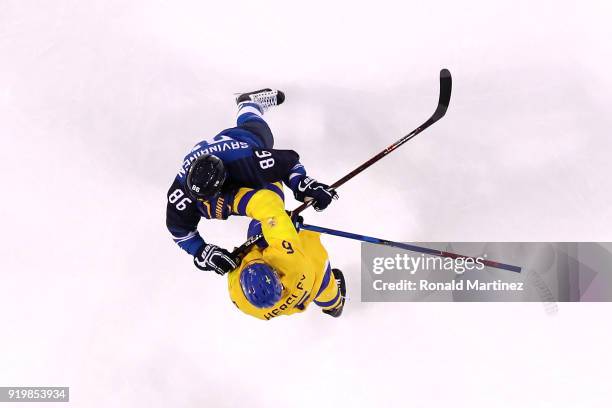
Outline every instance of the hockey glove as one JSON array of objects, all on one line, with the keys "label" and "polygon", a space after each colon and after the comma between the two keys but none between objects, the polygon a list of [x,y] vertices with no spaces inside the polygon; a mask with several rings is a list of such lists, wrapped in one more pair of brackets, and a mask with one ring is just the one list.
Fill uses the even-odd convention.
[{"label": "hockey glove", "polygon": [[326,184],[320,183],[310,177],[306,176],[299,182],[294,191],[294,195],[297,201],[306,202],[314,199],[313,207],[318,211],[322,211],[327,208],[333,199],[337,199],[338,196],[335,190]]},{"label": "hockey glove", "polygon": [[237,268],[238,264],[232,257],[231,253],[224,249],[211,244],[204,244],[195,257],[194,258],[194,264],[198,269],[206,271],[212,271],[220,275],[223,275]]}]

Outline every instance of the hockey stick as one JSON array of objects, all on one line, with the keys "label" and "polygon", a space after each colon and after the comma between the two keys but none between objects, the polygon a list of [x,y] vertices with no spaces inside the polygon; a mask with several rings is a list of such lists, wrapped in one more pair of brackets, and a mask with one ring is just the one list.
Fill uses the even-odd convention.
[{"label": "hockey stick", "polygon": [[[337,188],[363,171],[423,131],[442,118],[446,113],[450,100],[452,88],[452,78],[448,69],[442,69],[440,72],[440,89],[438,105],[434,113],[428,120],[408,134],[404,136],[364,163],[331,185],[332,188]],[[261,234],[253,236],[232,252],[233,257],[237,259],[248,251],[262,236]],[[292,219],[312,204],[312,200],[301,205],[291,212]]]},{"label": "hockey stick", "polygon": [[[398,248],[414,252],[417,252],[446,258],[472,260],[476,261],[475,257],[468,256],[429,248],[372,237],[323,227],[304,224],[299,224],[299,228],[307,230],[366,242]],[[520,273],[522,267],[515,266],[494,261],[481,259],[481,263],[489,267]]]},{"label": "hockey stick", "polygon": [[[440,72],[440,89],[438,105],[433,115],[428,120],[408,134],[403,137],[337,181],[330,186],[333,188],[337,188],[363,171],[417,135],[442,118],[446,113],[450,100],[452,88],[452,78],[448,69],[442,69]],[[292,218],[313,204],[312,200],[301,205],[291,212]]]}]

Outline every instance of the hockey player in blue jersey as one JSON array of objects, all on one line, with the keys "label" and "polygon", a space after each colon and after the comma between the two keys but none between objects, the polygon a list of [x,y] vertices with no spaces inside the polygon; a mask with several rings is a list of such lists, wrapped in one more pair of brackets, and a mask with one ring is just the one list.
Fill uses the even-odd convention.
[{"label": "hockey player in blue jersey", "polygon": [[166,224],[176,243],[184,250],[194,257],[194,264],[201,270],[213,271],[222,275],[236,268],[239,264],[228,251],[204,240],[199,233],[197,227],[201,218],[216,219],[226,219],[232,215],[246,215],[247,204],[257,190],[269,189],[284,199],[281,182],[285,183],[293,192],[296,199],[303,202],[313,199],[313,207],[319,211],[324,209],[338,196],[332,188],[307,176],[305,168],[299,161],[299,156],[294,150],[273,150],[274,140],[271,130],[263,118],[264,113],[268,108],[282,104],[286,96],[279,90],[264,89],[239,95],[236,100],[238,107],[237,126],[223,131],[211,139],[200,142],[186,156],[168,192],[167,199]]}]

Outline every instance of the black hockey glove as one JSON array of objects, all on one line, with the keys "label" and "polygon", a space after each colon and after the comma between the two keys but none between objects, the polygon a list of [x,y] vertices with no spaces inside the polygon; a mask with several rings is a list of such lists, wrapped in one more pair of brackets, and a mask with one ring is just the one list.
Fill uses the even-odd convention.
[{"label": "black hockey glove", "polygon": [[317,182],[316,180],[306,176],[299,183],[294,191],[294,195],[297,201],[306,202],[314,199],[313,207],[318,211],[322,211],[327,208],[333,199],[337,199],[338,196],[335,190],[329,186],[325,184]]},{"label": "black hockey glove", "polygon": [[201,270],[208,271],[213,271],[219,275],[223,275],[237,268],[238,264],[233,258],[230,252],[224,249],[211,244],[204,244],[195,257],[194,258],[194,265]]}]

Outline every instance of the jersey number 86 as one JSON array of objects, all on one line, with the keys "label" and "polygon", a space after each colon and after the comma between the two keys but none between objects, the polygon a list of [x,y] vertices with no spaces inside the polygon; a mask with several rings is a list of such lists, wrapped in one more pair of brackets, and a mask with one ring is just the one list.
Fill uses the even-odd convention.
[{"label": "jersey number 86", "polygon": [[191,198],[186,197],[182,198],[185,194],[181,189],[176,189],[173,193],[169,195],[168,200],[171,204],[175,204],[176,209],[180,211],[182,211],[186,209],[188,204],[192,202]]}]

